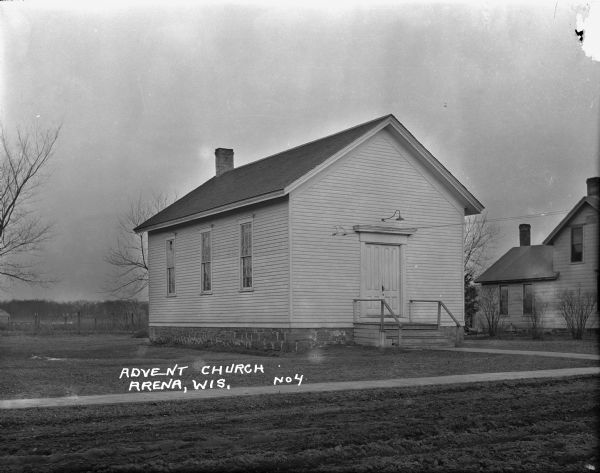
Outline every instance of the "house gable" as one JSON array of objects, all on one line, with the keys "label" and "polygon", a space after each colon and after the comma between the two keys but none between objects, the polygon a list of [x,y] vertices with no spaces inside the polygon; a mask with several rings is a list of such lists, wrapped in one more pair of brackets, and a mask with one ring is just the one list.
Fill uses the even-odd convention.
[{"label": "house gable", "polygon": [[545,245],[552,245],[555,240],[568,224],[578,217],[579,214],[588,206],[595,210],[596,217],[600,209],[599,201],[598,197],[591,196],[587,196],[582,198],[548,236],[543,243]]}]

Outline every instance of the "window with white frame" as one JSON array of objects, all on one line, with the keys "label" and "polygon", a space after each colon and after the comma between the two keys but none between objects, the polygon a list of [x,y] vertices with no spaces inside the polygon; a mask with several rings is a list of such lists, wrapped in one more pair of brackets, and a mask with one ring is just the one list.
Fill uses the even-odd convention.
[{"label": "window with white frame", "polygon": [[532,315],[534,308],[534,303],[533,284],[523,284],[523,315]]},{"label": "window with white frame", "polygon": [[172,238],[166,241],[167,281],[167,295],[175,295],[175,240]]},{"label": "window with white frame", "polygon": [[210,293],[212,290],[212,280],[211,263],[212,259],[211,254],[211,231],[205,231],[201,233],[201,293]]},{"label": "window with white frame", "polygon": [[578,226],[576,227],[571,227],[571,262],[583,262],[583,226]]},{"label": "window with white frame", "polygon": [[499,288],[499,314],[502,315],[508,315],[508,286],[506,285],[500,285]]},{"label": "window with white frame", "polygon": [[245,222],[240,225],[241,235],[240,262],[241,288],[243,290],[253,288],[252,257],[252,222]]}]

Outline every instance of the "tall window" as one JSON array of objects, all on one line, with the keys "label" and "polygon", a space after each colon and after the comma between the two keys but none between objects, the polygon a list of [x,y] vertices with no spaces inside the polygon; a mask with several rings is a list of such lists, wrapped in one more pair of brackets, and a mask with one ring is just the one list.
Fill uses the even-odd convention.
[{"label": "tall window", "polygon": [[532,315],[534,307],[533,306],[534,302],[533,293],[533,284],[523,284],[523,315]]},{"label": "tall window", "polygon": [[175,295],[175,243],[174,239],[170,239],[166,241],[166,249],[167,271],[167,295]]},{"label": "tall window", "polygon": [[241,289],[251,289],[253,284],[252,277],[252,222],[241,224],[241,248],[240,255]]},{"label": "tall window", "polygon": [[583,262],[583,226],[577,227],[571,227],[571,262]]},{"label": "tall window", "polygon": [[211,266],[211,231],[206,231],[201,233],[201,291],[204,293],[210,293],[212,289]]},{"label": "tall window", "polygon": [[500,285],[499,292],[500,292],[499,303],[499,311],[500,315],[508,315],[508,286],[506,285]]}]

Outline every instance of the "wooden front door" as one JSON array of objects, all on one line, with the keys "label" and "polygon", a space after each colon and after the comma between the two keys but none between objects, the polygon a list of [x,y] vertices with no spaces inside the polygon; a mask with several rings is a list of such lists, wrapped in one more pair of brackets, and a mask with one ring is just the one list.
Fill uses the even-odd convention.
[{"label": "wooden front door", "polygon": [[[362,288],[362,298],[384,298],[395,314],[400,314],[400,298],[400,246],[383,244],[365,243],[363,249],[361,284]],[[380,314],[381,307],[379,302],[364,302],[362,305],[361,315],[376,316]],[[385,313],[389,316],[387,309]]]}]

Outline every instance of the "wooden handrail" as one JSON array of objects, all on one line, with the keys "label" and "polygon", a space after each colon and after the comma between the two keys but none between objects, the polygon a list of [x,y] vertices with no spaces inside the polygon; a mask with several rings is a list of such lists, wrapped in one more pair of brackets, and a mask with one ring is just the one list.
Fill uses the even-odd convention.
[{"label": "wooden handrail", "polygon": [[444,302],[440,300],[430,299],[410,299],[409,302],[409,308],[411,303],[415,302],[434,303],[438,303],[437,325],[439,328],[441,321],[441,308],[443,307],[446,312],[451,318],[453,320],[457,327],[461,327],[460,323],[454,316],[444,303]]},{"label": "wooden handrail", "polygon": [[398,326],[398,346],[400,345],[401,333],[401,322],[398,317],[393,311],[385,299],[381,298],[356,298],[352,300],[354,304],[361,301],[374,302],[379,301],[381,305],[380,316],[380,333],[384,333],[385,331],[384,321],[385,309],[386,308],[395,320]]}]

